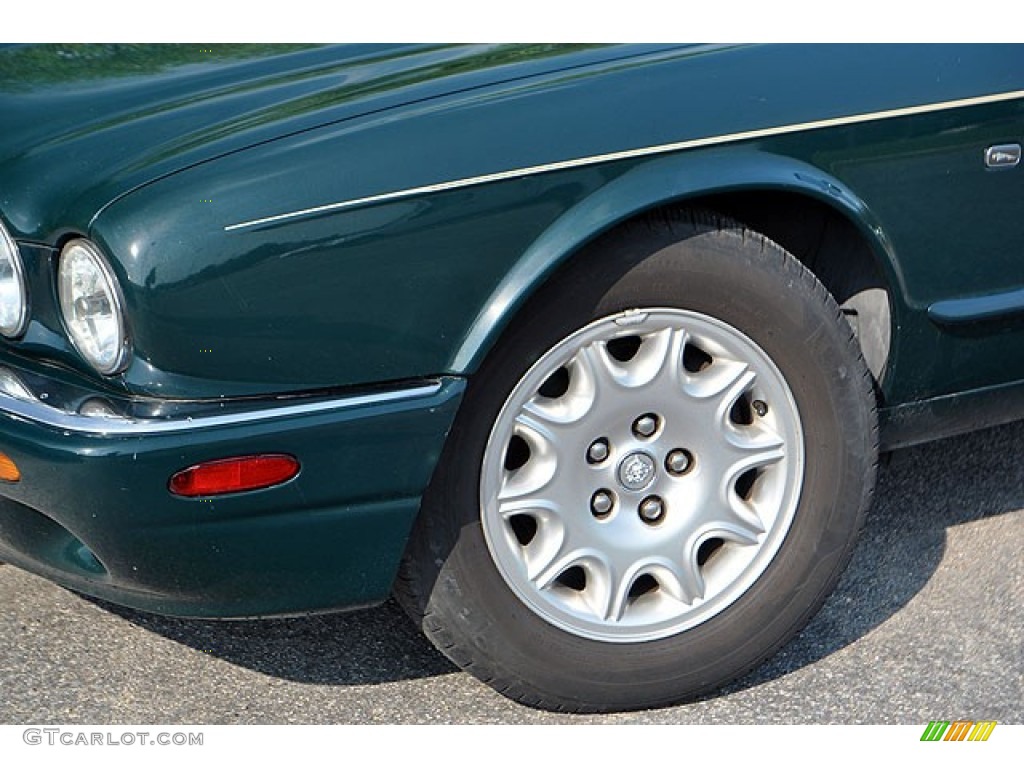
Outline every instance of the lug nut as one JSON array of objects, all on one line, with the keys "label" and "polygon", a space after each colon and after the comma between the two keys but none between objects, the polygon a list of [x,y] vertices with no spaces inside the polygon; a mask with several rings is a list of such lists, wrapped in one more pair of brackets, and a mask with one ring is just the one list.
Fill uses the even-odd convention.
[{"label": "lug nut", "polygon": [[634,421],[632,429],[635,435],[639,437],[651,437],[656,431],[658,427],[658,418],[653,414],[646,414],[639,417]]},{"label": "lug nut", "polygon": [[595,492],[592,497],[590,504],[592,513],[596,516],[604,516],[611,512],[614,505],[614,498],[610,492],[602,489]]},{"label": "lug nut", "polygon": [[599,464],[609,457],[609,445],[606,439],[600,438],[592,443],[588,449],[587,456],[588,462],[592,464]]},{"label": "lug nut", "polygon": [[767,404],[760,400],[754,400],[751,404],[752,408],[759,417],[764,417],[766,414],[768,409]]},{"label": "lug nut", "polygon": [[677,475],[685,474],[691,468],[693,461],[692,456],[688,451],[681,449],[675,449],[668,454],[665,461],[666,468],[670,474]]},{"label": "lug nut", "polygon": [[655,523],[661,520],[664,515],[664,505],[661,499],[656,496],[649,496],[640,503],[638,510],[640,516],[643,521],[647,523]]}]

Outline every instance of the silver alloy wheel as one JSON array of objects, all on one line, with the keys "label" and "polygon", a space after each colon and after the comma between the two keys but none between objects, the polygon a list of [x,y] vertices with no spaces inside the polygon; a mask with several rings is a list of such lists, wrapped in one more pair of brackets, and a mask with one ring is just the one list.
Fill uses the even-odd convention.
[{"label": "silver alloy wheel", "polygon": [[509,395],[494,425],[484,453],[480,486],[481,516],[486,543],[501,576],[518,598],[543,620],[576,635],[604,642],[639,642],[672,636],[712,618],[740,598],[761,576],[781,546],[794,517],[803,480],[804,444],[798,408],[782,374],[763,350],[741,331],[711,316],[669,307],[629,311],[595,321],[558,343],[530,368]]}]

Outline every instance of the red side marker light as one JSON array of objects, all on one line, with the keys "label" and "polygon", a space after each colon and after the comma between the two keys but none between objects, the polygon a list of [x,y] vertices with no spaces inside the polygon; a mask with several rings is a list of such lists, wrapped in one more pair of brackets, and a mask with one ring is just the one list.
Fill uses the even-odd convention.
[{"label": "red side marker light", "polygon": [[266,488],[286,482],[298,474],[300,467],[298,460],[291,456],[282,454],[264,454],[223,459],[201,463],[177,472],[170,478],[169,489],[173,494],[186,497],[211,496]]}]

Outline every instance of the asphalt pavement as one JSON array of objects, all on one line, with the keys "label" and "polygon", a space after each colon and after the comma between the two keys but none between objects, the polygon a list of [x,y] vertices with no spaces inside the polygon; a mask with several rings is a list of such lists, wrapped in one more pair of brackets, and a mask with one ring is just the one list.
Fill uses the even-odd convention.
[{"label": "asphalt pavement", "polygon": [[135,612],[87,599],[7,565],[0,565],[0,724],[461,723],[925,723],[936,718],[1024,722],[1024,423],[901,451],[882,469],[876,502],[849,569],[821,612],[796,639],[763,667],[719,693],[698,702],[655,711],[602,716],[555,715],[514,704],[452,666],[421,637],[393,603],[358,613],[287,620],[224,622],[170,619]]}]

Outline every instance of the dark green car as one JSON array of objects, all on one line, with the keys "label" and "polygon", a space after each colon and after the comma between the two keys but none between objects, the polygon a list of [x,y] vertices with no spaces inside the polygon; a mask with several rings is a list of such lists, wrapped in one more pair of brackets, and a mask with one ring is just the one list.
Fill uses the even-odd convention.
[{"label": "dark green car", "polygon": [[446,656],[508,695],[529,705],[577,711],[662,706],[717,687],[767,658],[809,620],[838,580],[870,503],[879,452],[1024,416],[1024,46],[252,46],[29,46],[0,49],[0,558],[81,592],[140,609],[190,617],[282,616],[373,605],[393,593]]}]

